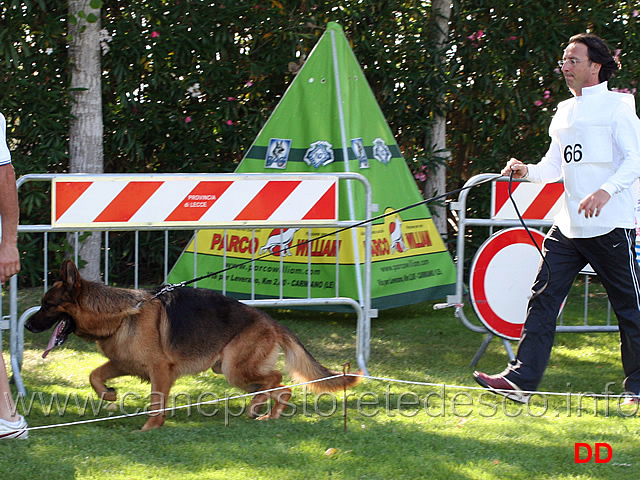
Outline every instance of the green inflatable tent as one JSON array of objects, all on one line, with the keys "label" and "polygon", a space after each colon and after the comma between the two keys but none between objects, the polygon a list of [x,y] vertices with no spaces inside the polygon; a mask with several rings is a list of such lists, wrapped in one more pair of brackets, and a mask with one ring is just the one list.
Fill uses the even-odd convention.
[{"label": "green inflatable tent", "polygon": [[[337,172],[356,172],[366,177],[372,186],[373,203],[378,209],[372,231],[372,308],[383,309],[441,298],[455,292],[455,270],[451,257],[434,225],[427,207],[423,204],[399,213],[391,213],[398,209],[421,201],[422,197],[358,63],[340,26],[331,22],[238,167],[235,173],[314,173],[328,175]],[[358,227],[353,234],[341,233],[338,241],[327,235],[331,229],[313,228],[311,235],[304,229],[288,231],[288,251],[258,260],[251,275],[246,262],[258,253],[247,245],[266,246],[270,236],[280,234],[280,229],[243,230],[227,229],[226,256],[222,250],[224,230],[201,230],[185,250],[170,273],[168,282],[176,283],[238,264],[243,264],[240,268],[228,271],[224,283],[224,293],[239,298],[279,298],[282,292],[286,298],[306,298],[310,288],[312,297],[335,297],[337,282],[340,296],[361,299],[361,263],[364,258],[364,227]],[[340,186],[339,193],[339,219],[358,220],[353,214],[364,209],[357,187]],[[222,275],[216,275],[198,282],[199,287],[223,290]],[[198,255],[198,273],[193,275],[194,255]],[[311,249],[312,275],[308,273],[309,251]],[[336,282],[336,259],[339,264],[339,277]],[[278,284],[282,268],[284,285]]]}]

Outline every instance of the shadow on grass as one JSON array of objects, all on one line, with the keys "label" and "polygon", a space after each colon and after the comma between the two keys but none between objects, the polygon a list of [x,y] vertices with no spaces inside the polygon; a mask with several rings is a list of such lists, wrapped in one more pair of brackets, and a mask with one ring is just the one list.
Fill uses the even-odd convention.
[{"label": "shadow on grass", "polygon": [[[550,438],[547,424],[526,423],[527,433],[523,435],[520,425],[503,424],[484,435],[481,425],[460,425],[458,419],[414,420],[408,423],[386,418],[349,418],[347,433],[343,432],[341,418],[312,418],[296,417],[264,423],[237,417],[226,426],[221,417],[207,418],[182,418],[171,420],[161,429],[145,433],[132,432],[132,420],[35,432],[26,444],[11,444],[10,459],[20,454],[30,465],[12,465],[0,460],[3,472],[16,479],[39,478],[45,470],[51,479],[84,478],[253,478],[257,479],[280,478],[322,479],[326,478],[409,479],[421,478],[456,479],[508,478],[514,479],[575,477],[597,479],[623,478],[617,473],[631,473],[623,467],[612,465],[575,465],[573,457],[572,432],[559,433],[555,438]],[[616,452],[630,454],[631,448],[612,443]],[[540,438],[533,444],[530,438]]]}]

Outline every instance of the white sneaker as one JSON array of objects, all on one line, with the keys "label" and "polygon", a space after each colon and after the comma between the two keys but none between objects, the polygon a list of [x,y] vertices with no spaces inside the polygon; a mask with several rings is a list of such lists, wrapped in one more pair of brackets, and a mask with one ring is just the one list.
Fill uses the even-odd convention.
[{"label": "white sneaker", "polygon": [[19,420],[14,422],[10,422],[6,420],[0,418],[0,440],[9,439],[27,439],[28,437],[27,423],[23,416],[19,416]]}]

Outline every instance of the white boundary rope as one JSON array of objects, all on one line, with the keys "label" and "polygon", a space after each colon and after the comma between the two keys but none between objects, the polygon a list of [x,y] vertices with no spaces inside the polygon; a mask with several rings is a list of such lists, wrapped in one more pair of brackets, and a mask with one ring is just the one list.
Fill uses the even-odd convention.
[{"label": "white boundary rope", "polygon": [[184,405],[168,407],[163,409],[150,410],[114,416],[104,417],[60,424],[48,425],[33,427],[29,427],[28,430],[35,430],[53,428],[99,422],[145,415],[149,416],[165,412],[190,408],[197,406],[216,404],[242,398],[252,397],[259,394],[268,393],[275,391],[312,384],[346,376],[360,376],[351,374],[338,374],[333,376],[307,382],[289,385],[250,393],[234,395],[229,397]]},{"label": "white boundary rope", "polygon": [[[480,391],[490,393],[496,393],[483,387],[477,386],[451,385],[440,383],[414,381],[349,373],[342,373],[332,376],[307,382],[300,383],[249,393],[230,396],[225,398],[193,403],[185,405],[173,406],[161,409],[110,416],[57,424],[28,427],[27,430],[31,431],[87,424],[140,416],[144,415],[148,416],[165,412],[185,409],[205,405],[218,404],[232,400],[244,398],[289,388],[299,387],[337,378],[346,377],[360,377],[364,379],[390,383],[431,387],[436,387],[454,390],[463,390]],[[518,393],[532,397],[537,395],[541,397],[550,396],[564,397],[581,396],[592,398],[616,398],[621,400],[626,398],[626,394],[598,394],[590,392],[575,392],[529,391],[519,391]],[[638,413],[638,404],[636,403],[636,413]]]}]

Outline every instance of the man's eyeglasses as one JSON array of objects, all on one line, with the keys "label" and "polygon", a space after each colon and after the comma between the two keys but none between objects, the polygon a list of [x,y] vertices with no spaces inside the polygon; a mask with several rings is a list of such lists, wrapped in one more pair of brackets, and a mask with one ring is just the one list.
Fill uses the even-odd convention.
[{"label": "man's eyeglasses", "polygon": [[571,66],[574,66],[579,63],[584,62],[589,60],[587,59],[581,60],[573,58],[568,58],[570,59],[565,59],[558,61],[558,65],[561,69],[564,65],[564,64],[568,62]]}]

